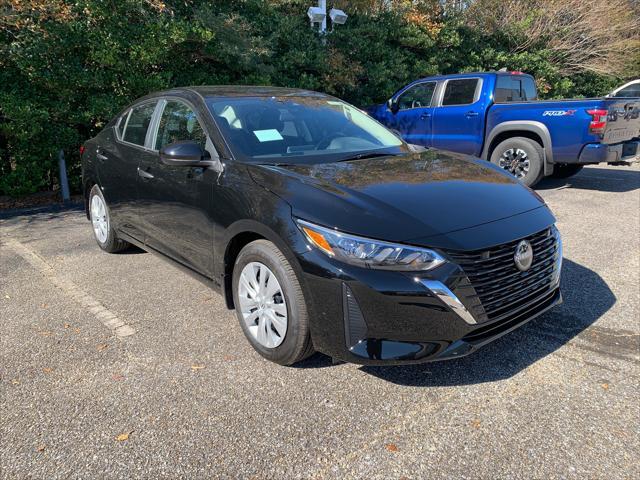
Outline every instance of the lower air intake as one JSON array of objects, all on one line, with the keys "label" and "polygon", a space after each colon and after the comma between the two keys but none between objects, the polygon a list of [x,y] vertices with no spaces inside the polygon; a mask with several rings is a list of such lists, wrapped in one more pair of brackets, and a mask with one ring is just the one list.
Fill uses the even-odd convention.
[{"label": "lower air intake", "polygon": [[349,348],[355,345],[361,340],[366,338],[367,329],[363,315],[352,291],[345,283],[342,284],[343,296],[343,310],[345,330],[345,338],[348,348]]}]

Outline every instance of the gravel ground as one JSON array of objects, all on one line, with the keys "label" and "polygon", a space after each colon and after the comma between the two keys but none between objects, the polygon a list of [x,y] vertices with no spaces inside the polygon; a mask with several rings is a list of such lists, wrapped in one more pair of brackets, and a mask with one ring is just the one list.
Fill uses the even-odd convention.
[{"label": "gravel ground", "polygon": [[564,304],[467,358],[418,366],[385,368],[337,364],[318,354],[296,368],[281,367],[262,360],[246,343],[234,314],[225,309],[222,298],[158,258],[137,250],[115,256],[102,253],[94,243],[90,226],[79,210],[0,215],[0,478],[366,478],[399,479],[450,478],[640,478],[640,381],[640,168],[591,166],[569,181],[546,181],[537,189],[556,213],[565,244]]}]

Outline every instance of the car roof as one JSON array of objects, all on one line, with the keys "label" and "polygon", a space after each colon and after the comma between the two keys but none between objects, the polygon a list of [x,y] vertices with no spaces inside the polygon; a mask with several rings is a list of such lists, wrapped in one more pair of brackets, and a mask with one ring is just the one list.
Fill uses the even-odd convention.
[{"label": "car roof", "polygon": [[203,97],[265,97],[298,96],[317,97],[322,98],[331,96],[318,92],[301,89],[266,86],[248,86],[226,85],[218,86],[196,86],[182,87],[154,93],[153,96],[158,96],[174,94],[181,94],[193,92]]},{"label": "car roof", "polygon": [[613,90],[613,93],[617,92],[631,85],[638,83],[640,83],[640,79],[634,79],[620,86]]}]

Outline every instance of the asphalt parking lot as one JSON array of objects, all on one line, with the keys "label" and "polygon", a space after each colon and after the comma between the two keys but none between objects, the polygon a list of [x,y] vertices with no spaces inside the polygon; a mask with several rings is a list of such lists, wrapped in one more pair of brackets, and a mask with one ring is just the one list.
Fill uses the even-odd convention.
[{"label": "asphalt parking lot", "polygon": [[333,363],[319,354],[294,369],[262,361],[245,340],[233,312],[226,311],[222,298],[152,255],[136,250],[117,255],[103,254],[94,243],[90,226],[80,210],[0,214],[0,478],[370,478],[393,479],[457,478],[640,478],[640,167],[589,167],[567,181],[546,181],[537,189],[554,211],[564,238],[563,292],[566,303],[469,357],[452,361],[405,367],[375,368]]}]

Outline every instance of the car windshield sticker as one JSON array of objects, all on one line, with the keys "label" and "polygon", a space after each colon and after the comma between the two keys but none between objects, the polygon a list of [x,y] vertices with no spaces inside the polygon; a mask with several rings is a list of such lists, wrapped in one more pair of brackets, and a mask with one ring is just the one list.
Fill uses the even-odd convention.
[{"label": "car windshield sticker", "polygon": [[283,140],[283,138],[277,129],[269,129],[267,130],[256,130],[253,132],[260,142],[266,142]]}]

